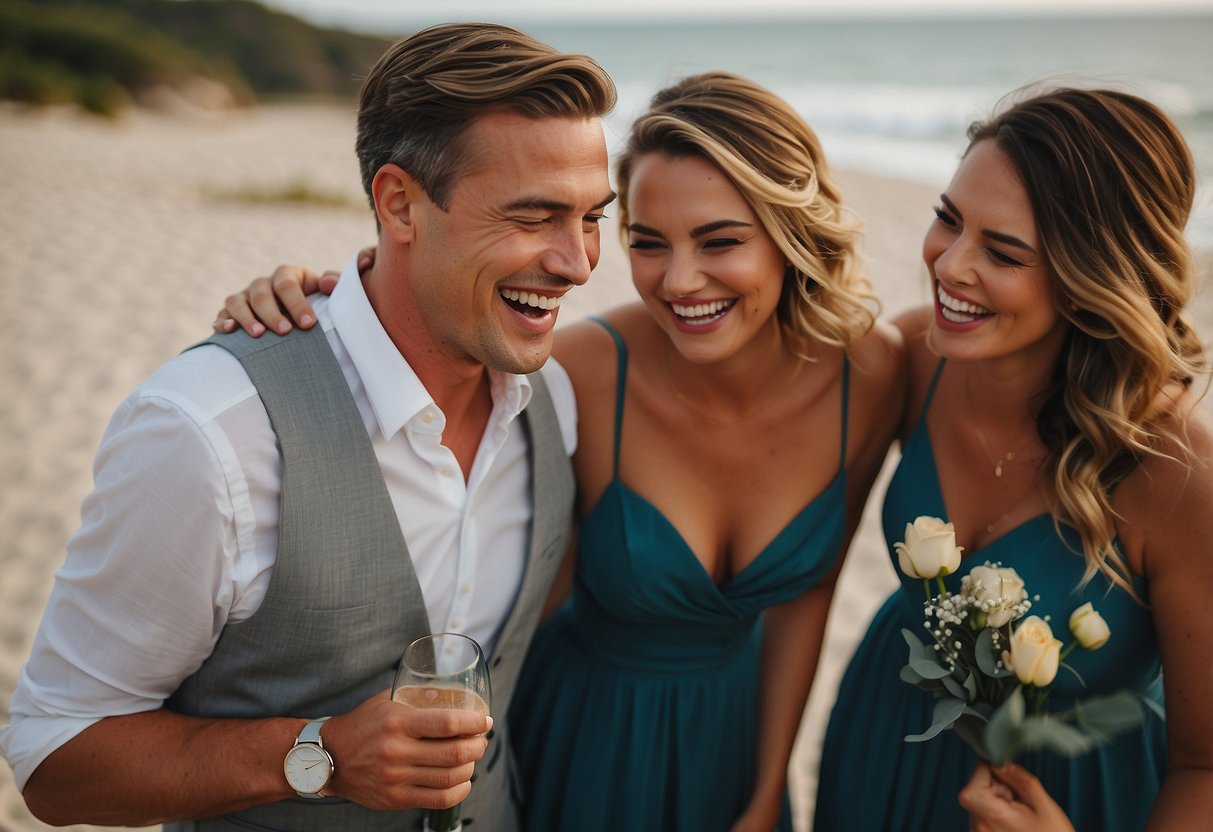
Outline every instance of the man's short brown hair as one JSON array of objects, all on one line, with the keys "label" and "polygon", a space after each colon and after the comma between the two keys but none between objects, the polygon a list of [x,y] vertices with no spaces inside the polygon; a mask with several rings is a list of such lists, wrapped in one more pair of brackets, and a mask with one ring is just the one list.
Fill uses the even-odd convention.
[{"label": "man's short brown hair", "polygon": [[534,118],[578,117],[603,117],[616,103],[615,87],[606,72],[589,56],[561,52],[517,30],[497,24],[465,23],[430,27],[394,45],[373,67],[362,88],[358,117],[356,147],[364,188],[372,203],[371,182],[383,164],[395,163],[415,178],[433,202],[445,210],[465,157],[463,142],[468,126],[480,115],[495,110],[512,110]]}]

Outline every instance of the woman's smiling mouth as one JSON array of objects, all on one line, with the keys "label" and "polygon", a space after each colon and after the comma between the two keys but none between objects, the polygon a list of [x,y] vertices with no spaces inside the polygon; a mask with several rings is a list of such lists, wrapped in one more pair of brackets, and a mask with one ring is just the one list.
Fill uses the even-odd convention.
[{"label": "woman's smiling mouth", "polygon": [[937,283],[937,297],[941,314],[944,319],[950,322],[959,324],[970,323],[992,316],[994,313],[990,310],[972,303],[953,296],[946,291],[941,284]]},{"label": "woman's smiling mouth", "polygon": [[735,300],[719,300],[693,304],[682,304],[670,302],[669,307],[681,322],[691,326],[701,326],[706,325],[718,319],[728,312],[736,304]]}]

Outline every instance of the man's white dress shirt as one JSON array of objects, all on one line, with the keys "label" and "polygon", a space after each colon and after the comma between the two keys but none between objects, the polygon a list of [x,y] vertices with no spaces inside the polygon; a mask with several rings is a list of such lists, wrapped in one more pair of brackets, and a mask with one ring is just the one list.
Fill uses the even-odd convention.
[{"label": "man's white dress shirt", "polygon": [[[103,717],[155,710],[206,660],[226,622],[247,619],[263,600],[276,556],[281,468],[275,437],[262,403],[239,362],[224,349],[205,345],[174,358],[141,384],[114,413],[94,461],[95,488],[82,505],[82,526],[70,541],[33,646],[10,704],[11,724],[0,731],[0,752],[10,762],[19,789],[45,756]],[[368,431],[417,573],[432,630],[467,632],[491,652],[520,586],[532,516],[528,443],[518,417],[532,391],[526,377],[490,372],[493,409],[466,483],[456,457],[440,442],[446,419],[378,322],[352,260],[331,298],[312,298],[318,321],[328,337]],[[558,416],[566,449],[571,455],[576,443],[575,406],[569,378],[554,360],[543,369]]]}]

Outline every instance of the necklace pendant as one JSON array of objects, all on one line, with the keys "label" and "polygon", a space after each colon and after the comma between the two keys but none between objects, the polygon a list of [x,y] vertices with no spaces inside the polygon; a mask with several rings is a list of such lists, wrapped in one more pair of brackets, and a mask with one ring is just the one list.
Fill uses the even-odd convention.
[{"label": "necklace pendant", "polygon": [[996,464],[994,474],[996,477],[1001,478],[1003,473],[1002,460],[999,460]]}]

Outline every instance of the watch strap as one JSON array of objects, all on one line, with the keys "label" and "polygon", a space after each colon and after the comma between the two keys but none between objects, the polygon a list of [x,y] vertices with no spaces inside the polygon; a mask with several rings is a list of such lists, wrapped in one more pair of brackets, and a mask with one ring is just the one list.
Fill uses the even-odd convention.
[{"label": "watch strap", "polygon": [[329,718],[328,716],[310,721],[301,731],[296,740],[296,744],[309,743],[315,744],[323,748],[323,744],[320,732],[322,726]]}]

